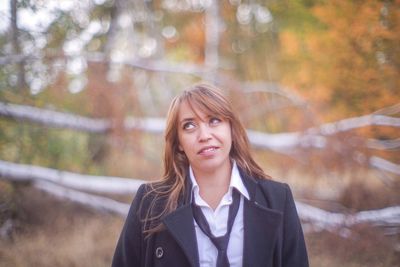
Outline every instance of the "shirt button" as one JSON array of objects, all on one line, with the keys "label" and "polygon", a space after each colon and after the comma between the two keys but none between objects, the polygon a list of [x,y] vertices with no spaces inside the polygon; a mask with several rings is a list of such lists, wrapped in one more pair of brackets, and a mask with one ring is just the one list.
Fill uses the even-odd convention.
[{"label": "shirt button", "polygon": [[157,247],[155,252],[156,258],[160,259],[161,257],[162,259],[163,255],[164,252],[162,247]]}]

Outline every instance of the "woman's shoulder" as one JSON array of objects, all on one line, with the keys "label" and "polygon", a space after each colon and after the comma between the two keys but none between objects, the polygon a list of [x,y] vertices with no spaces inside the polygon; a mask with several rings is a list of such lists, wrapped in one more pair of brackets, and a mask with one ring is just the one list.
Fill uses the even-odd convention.
[{"label": "woman's shoulder", "polygon": [[170,194],[171,188],[171,187],[168,183],[161,181],[157,181],[153,182],[150,182],[142,184],[138,189],[136,193],[134,201],[135,201],[141,204],[145,209],[148,205],[157,206],[163,206],[167,200]]},{"label": "woman's shoulder", "polygon": [[149,183],[144,183],[140,185],[134,197],[131,206],[131,210],[136,214],[140,216],[138,217],[144,218],[148,215],[148,211],[151,210],[153,211],[158,209],[163,206],[163,203],[165,203],[165,197],[159,195],[158,190],[160,190],[159,186],[153,182],[147,182]]},{"label": "woman's shoulder", "polygon": [[161,194],[162,194],[163,190],[165,190],[165,185],[159,182],[148,182],[140,185],[136,193],[135,199],[136,198],[142,200],[144,199],[149,200],[153,199],[157,197]]},{"label": "woman's shoulder", "polygon": [[273,206],[279,207],[283,204],[286,203],[287,200],[292,201],[292,195],[291,190],[288,184],[286,183],[270,179],[260,179],[259,178],[258,183],[262,190],[268,202]]},{"label": "woman's shoulder", "polygon": [[143,199],[144,196],[147,195],[150,190],[151,187],[150,187],[149,183],[144,183],[140,185],[135,194],[135,200],[142,199]]},{"label": "woman's shoulder", "polygon": [[289,185],[286,183],[274,180],[272,178],[270,179],[257,179],[259,185],[266,189],[274,191],[283,192],[284,192],[289,189],[290,191]]}]

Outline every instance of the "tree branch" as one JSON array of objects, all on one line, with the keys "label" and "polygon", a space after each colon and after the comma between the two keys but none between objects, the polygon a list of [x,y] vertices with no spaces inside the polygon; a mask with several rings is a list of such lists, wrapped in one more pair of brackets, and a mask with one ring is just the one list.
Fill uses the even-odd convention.
[{"label": "tree branch", "polygon": [[382,158],[376,156],[372,156],[369,160],[369,164],[373,167],[382,170],[398,175],[400,175],[400,164],[396,164]]},{"label": "tree branch", "polygon": [[145,181],[137,179],[130,179],[118,177],[95,176],[91,175],[86,175],[37,166],[13,163],[0,160],[0,178],[8,180],[25,182],[28,181],[46,181],[58,184],[63,186],[80,190],[99,193],[122,194],[134,194],[141,184],[145,183]]},{"label": "tree branch", "polygon": [[82,192],[54,184],[50,182],[42,181],[35,181],[34,186],[50,194],[62,199],[67,199],[74,202],[99,210],[115,213],[119,215],[124,217],[127,215],[129,208],[129,204],[119,202],[109,198],[90,194]]},{"label": "tree branch", "polygon": [[[323,124],[319,126],[308,129],[303,132],[278,133],[274,134],[248,130],[250,140],[253,145],[262,149],[270,149],[274,151],[283,152],[295,147],[305,147],[324,148],[327,142],[325,135],[332,135],[343,132],[362,127],[375,125],[384,126],[400,127],[400,118],[372,114],[359,117],[350,118],[331,123]],[[8,104],[0,102],[0,116],[8,117],[19,120],[30,121],[51,127],[66,128],[95,133],[104,133],[108,131],[112,128],[112,121],[105,119],[94,119],[72,114],[49,110],[28,106],[12,104]],[[159,134],[163,133],[165,125],[165,119],[161,118],[144,118],[140,119],[128,117],[124,121],[124,127],[126,131],[137,130],[146,131],[152,133]],[[381,146],[377,146],[377,141],[368,140],[367,147],[372,147],[378,149],[391,149],[398,146],[398,140],[390,140],[380,141]]]},{"label": "tree branch", "polygon": [[[97,209],[109,211],[116,213],[122,216],[126,216],[129,208],[128,204],[122,203],[106,197],[92,195],[88,193],[81,192],[73,189],[83,190],[98,193],[108,193],[135,194],[142,183],[146,182],[142,180],[134,180],[125,178],[96,176],[84,175],[35,166],[11,163],[10,162],[0,161],[0,177],[3,179],[20,182],[25,181],[32,181],[35,186],[58,197],[76,202]],[[305,222],[311,223],[313,230],[324,230],[333,231],[358,224],[363,223],[370,223],[377,226],[394,225],[400,225],[400,206],[386,208],[378,210],[363,211],[353,214],[332,213],[312,206],[307,204],[296,201],[296,205],[300,218]]]},{"label": "tree branch", "polygon": [[383,209],[377,210],[362,211],[354,214],[346,214],[329,212],[303,203],[296,201],[296,207],[300,217],[303,221],[310,222],[314,228],[314,230],[321,230],[336,231],[345,227],[349,227],[357,224],[366,223],[370,223],[376,226],[395,225],[400,225],[400,206],[388,207]]}]

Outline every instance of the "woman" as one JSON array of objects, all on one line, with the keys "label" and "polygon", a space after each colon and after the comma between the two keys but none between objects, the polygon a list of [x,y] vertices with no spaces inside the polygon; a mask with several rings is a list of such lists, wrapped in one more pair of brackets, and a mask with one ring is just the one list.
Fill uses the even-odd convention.
[{"label": "woman", "polygon": [[165,136],[164,175],[160,181],[144,185],[140,187],[132,204],[115,251],[112,267],[135,266],[190,266],[194,267],[211,266],[252,266],[296,267],[309,266],[303,234],[291,192],[287,185],[270,180],[250,155],[249,142],[244,128],[229,103],[216,87],[206,84],[197,84],[186,90],[172,101],[168,114]]}]

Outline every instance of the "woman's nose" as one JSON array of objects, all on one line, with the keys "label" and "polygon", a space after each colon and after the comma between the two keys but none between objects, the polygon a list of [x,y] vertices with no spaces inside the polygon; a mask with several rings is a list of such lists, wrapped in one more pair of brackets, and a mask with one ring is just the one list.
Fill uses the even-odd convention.
[{"label": "woman's nose", "polygon": [[198,137],[200,142],[205,142],[210,140],[211,138],[211,130],[209,126],[206,124],[204,123],[200,125],[199,130],[199,137]]}]

